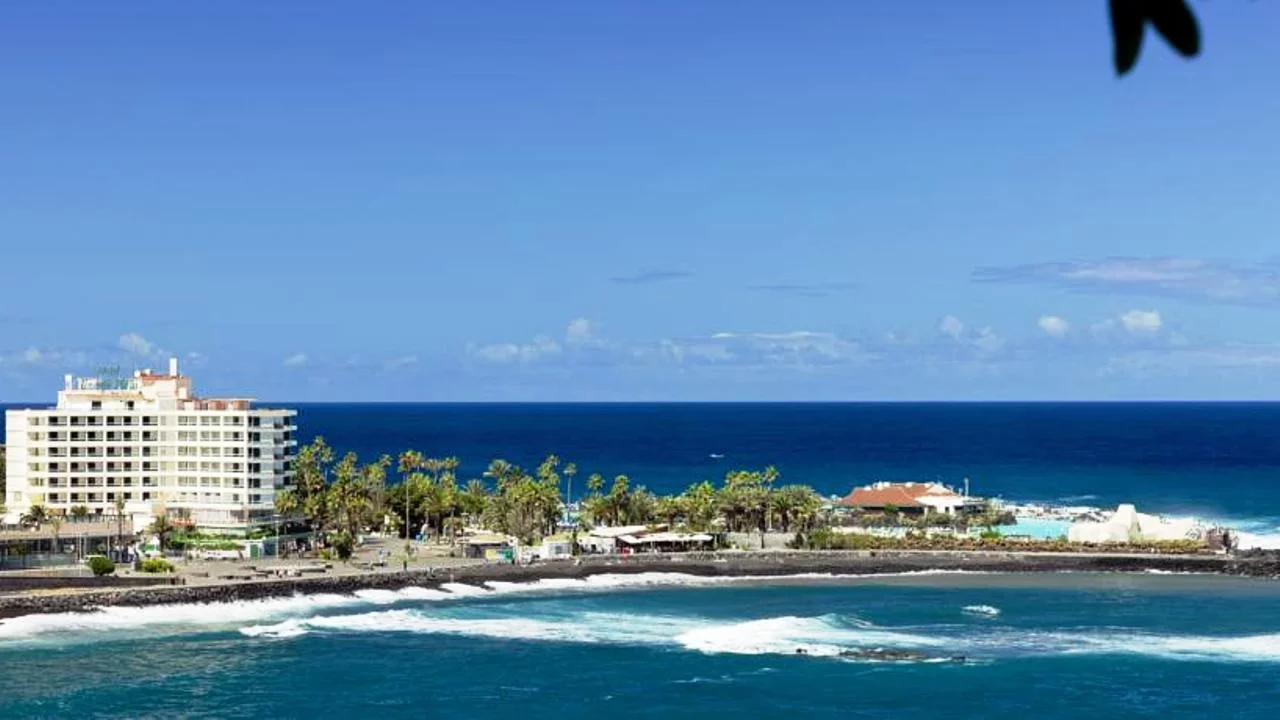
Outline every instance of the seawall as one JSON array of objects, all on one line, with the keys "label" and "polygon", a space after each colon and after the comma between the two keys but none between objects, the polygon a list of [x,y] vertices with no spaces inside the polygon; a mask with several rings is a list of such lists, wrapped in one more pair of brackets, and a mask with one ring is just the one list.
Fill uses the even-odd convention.
[{"label": "seawall", "polygon": [[578,578],[607,573],[669,572],[703,576],[782,576],[806,574],[869,575],[929,570],[959,570],[993,572],[1133,572],[1156,571],[1280,578],[1280,556],[1237,558],[1213,555],[1173,555],[911,551],[789,551],[642,555],[627,557],[585,557],[575,561],[559,561],[520,566],[490,564],[403,572],[372,572],[367,574],[257,581],[237,581],[214,585],[135,588],[57,594],[0,597],[0,618],[37,613],[85,611],[101,606],[231,602],[306,593],[350,593],[357,590],[379,588],[391,589],[409,586],[436,587],[445,582],[480,583],[487,581],[530,582],[545,578]]}]

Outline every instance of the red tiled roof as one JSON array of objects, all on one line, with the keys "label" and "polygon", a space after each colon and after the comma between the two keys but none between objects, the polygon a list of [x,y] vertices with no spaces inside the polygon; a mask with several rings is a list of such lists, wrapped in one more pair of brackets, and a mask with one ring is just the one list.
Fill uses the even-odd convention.
[{"label": "red tiled roof", "polygon": [[893,483],[880,486],[872,486],[856,488],[839,503],[843,505],[857,507],[882,508],[888,505],[900,507],[924,507],[917,498],[928,495],[954,495],[955,493],[939,485],[931,483]]}]

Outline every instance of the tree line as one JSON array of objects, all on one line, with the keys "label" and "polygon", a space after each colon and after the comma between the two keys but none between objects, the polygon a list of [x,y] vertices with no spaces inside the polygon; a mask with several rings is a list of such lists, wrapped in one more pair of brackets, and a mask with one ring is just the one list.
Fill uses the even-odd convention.
[{"label": "tree line", "polygon": [[364,462],[352,451],[341,456],[320,436],[312,442],[300,448],[294,463],[294,486],[277,494],[276,509],[283,516],[322,536],[341,558],[350,555],[361,532],[380,531],[409,538],[421,527],[434,537],[454,539],[467,527],[511,535],[528,545],[563,530],[574,532],[602,525],[654,525],[660,523],[692,531],[807,531],[817,525],[823,504],[819,495],[807,485],[779,485],[780,473],[772,466],[759,470],[729,471],[720,486],[703,480],[674,495],[657,495],[621,474],[608,481],[599,473],[587,476],[585,493],[577,498],[581,510],[571,523],[566,507],[578,466],[552,454],[530,471],[503,459],[493,459],[479,477],[462,480],[457,457],[432,457],[414,449]]}]

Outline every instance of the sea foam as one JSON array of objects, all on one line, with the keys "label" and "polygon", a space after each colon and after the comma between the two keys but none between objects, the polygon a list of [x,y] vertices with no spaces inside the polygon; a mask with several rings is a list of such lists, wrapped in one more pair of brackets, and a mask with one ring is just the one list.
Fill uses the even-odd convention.
[{"label": "sea foam", "polygon": [[988,617],[995,617],[1000,615],[1002,611],[998,608],[990,605],[970,605],[962,608],[962,612],[967,614]]},{"label": "sea foam", "polygon": [[837,657],[841,651],[851,648],[928,647],[942,644],[937,638],[876,628],[865,623],[852,628],[832,616],[810,617],[783,616],[734,623],[709,625],[685,632],[674,639],[684,648],[710,654],[726,653],[739,654],[797,654],[797,650],[803,650],[806,655]]}]

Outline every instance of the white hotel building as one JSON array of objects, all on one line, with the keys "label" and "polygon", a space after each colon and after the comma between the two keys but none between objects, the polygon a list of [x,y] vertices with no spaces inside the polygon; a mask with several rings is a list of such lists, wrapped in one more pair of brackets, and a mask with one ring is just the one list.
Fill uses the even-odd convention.
[{"label": "white hotel building", "polygon": [[34,505],[42,505],[53,514],[68,514],[73,507],[84,506],[90,514],[114,517],[119,499],[136,529],[162,514],[178,525],[192,525],[204,531],[236,533],[273,522],[276,493],[292,485],[296,438],[296,410],[254,408],[252,399],[196,397],[190,377],[179,374],[177,359],[172,359],[167,374],[139,371],[131,377],[66,377],[55,408],[6,410],[7,482],[4,523],[15,524]]}]

